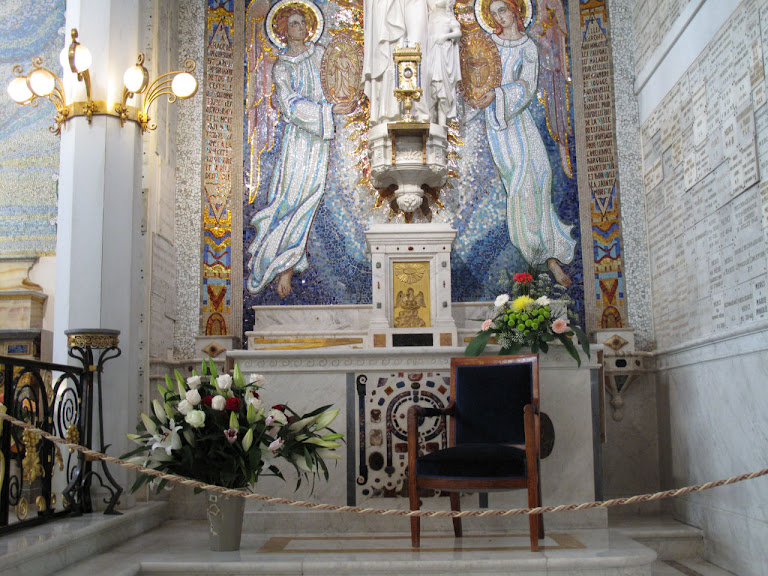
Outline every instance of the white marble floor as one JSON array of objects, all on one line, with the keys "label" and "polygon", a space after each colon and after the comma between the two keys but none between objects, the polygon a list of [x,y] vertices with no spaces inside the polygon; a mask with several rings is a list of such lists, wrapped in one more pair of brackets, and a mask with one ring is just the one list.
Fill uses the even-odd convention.
[{"label": "white marble floor", "polygon": [[447,534],[427,534],[420,551],[412,551],[407,533],[367,534],[267,534],[243,533],[240,552],[209,552],[208,547],[208,530],[206,521],[163,520],[166,510],[162,504],[140,505],[117,518],[95,514],[61,520],[0,538],[0,574],[11,576],[80,576],[84,575],[137,576],[204,574],[386,574],[390,576],[402,574],[564,575],[599,576],[722,576],[729,574],[695,558],[657,559],[656,551],[632,538],[636,535],[669,539],[690,529],[672,522],[650,519],[640,523],[626,522],[608,529],[552,531],[543,542],[542,552],[529,551],[527,534],[469,535],[459,540]]}]

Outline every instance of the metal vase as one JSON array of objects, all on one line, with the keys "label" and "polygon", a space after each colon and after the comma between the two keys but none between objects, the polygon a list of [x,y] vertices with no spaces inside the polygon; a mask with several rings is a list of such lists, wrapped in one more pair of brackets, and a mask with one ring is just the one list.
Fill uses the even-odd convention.
[{"label": "metal vase", "polygon": [[214,492],[207,492],[207,513],[210,531],[209,536],[209,546],[211,551],[234,551],[239,550],[241,537],[245,503],[245,499],[241,497],[221,495]]}]

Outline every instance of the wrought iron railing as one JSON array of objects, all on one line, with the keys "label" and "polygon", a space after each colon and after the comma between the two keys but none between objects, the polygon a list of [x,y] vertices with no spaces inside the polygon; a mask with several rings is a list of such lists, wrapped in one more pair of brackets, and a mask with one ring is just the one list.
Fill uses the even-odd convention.
[{"label": "wrought iron railing", "polygon": [[[56,495],[53,488],[53,478],[56,468],[68,478],[73,475],[77,467],[77,454],[68,454],[65,459],[60,450],[50,442],[3,422],[0,431],[0,533],[28,525],[37,524],[51,518],[68,512],[60,495]],[[84,380],[88,371],[82,368],[4,356],[0,356],[0,374],[2,378],[2,409],[12,416],[53,434],[72,437],[79,435],[81,404]]]},{"label": "wrought iron railing", "polygon": [[[53,435],[65,438],[71,443],[93,448],[94,434],[98,434],[100,452],[105,452],[102,412],[102,370],[105,362],[120,355],[116,330],[67,330],[69,355],[80,361],[81,366],[71,366],[4,356],[0,356],[1,409],[16,418]],[[90,491],[93,479],[97,479],[102,489],[110,493],[105,499],[106,514],[112,514],[122,491],[102,461],[93,463],[78,452],[63,454],[59,447],[35,434],[1,421],[0,426],[0,534],[26,526],[35,525],[65,514],[93,512]],[[92,468],[99,463],[102,468],[102,475]]]}]

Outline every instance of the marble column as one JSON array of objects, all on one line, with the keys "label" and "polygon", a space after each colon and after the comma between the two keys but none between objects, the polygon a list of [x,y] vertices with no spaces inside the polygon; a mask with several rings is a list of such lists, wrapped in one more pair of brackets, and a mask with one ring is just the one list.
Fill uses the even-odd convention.
[{"label": "marble column", "polygon": [[[108,364],[104,377],[105,444],[111,444],[110,455],[119,455],[128,448],[124,432],[134,431],[144,354],[144,281],[145,253],[142,227],[143,209],[141,148],[143,134],[136,123],[128,122],[122,127],[118,118],[111,116],[94,116],[90,122],[84,117],[75,117],[62,125],[61,140],[57,243],[56,298],[54,312],[54,362],[75,363],[67,354],[66,330],[100,328],[119,330],[122,355]],[[77,28],[80,42],[90,49],[93,59],[90,69],[93,100],[105,100],[110,104],[121,100],[123,71],[135,64],[140,48],[141,3],[137,0],[68,0],[66,12],[66,37],[68,46],[71,28]],[[86,100],[84,84],[67,71],[63,79],[68,100]],[[114,469],[113,473],[125,488],[128,480],[122,469]],[[94,439],[95,447],[102,441]]]}]

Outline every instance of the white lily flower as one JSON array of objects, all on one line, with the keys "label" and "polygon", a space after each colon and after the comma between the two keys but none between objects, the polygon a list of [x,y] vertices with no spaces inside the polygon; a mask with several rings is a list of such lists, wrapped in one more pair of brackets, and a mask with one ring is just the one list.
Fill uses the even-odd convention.
[{"label": "white lily flower", "polygon": [[268,425],[274,424],[278,424],[283,425],[287,424],[287,418],[284,412],[276,409],[271,409],[267,417]]},{"label": "white lily flower", "polygon": [[177,431],[183,427],[179,426],[176,426],[170,429],[162,425],[160,434],[153,435],[155,441],[152,446],[153,453],[156,449],[160,448],[164,449],[167,455],[171,455],[171,450],[176,450],[181,448],[181,439]]}]

